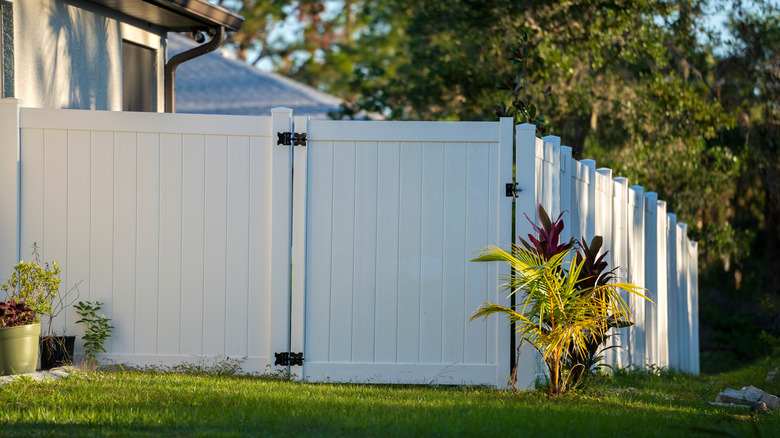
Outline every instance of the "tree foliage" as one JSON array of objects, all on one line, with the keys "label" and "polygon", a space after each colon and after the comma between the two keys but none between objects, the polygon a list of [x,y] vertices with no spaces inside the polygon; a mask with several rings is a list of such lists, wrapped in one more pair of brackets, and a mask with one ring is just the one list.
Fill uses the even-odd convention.
[{"label": "tree foliage", "polygon": [[[496,114],[523,113],[513,99],[522,100],[525,119],[537,122],[528,111],[533,103],[535,116],[544,115],[544,122],[580,158],[587,156],[657,193],[681,222],[686,222],[692,239],[699,240],[704,348],[717,349],[727,345],[739,354],[761,349],[754,341],[737,344],[729,340],[734,314],[744,315],[745,326],[780,332],[780,276],[771,275],[780,271],[780,147],[778,143],[780,79],[780,14],[774,0],[530,0],[522,2],[477,1],[347,0],[338,3],[315,0],[233,0],[237,4],[259,8],[263,26],[248,25],[247,33],[289,16],[299,17],[303,27],[297,38],[270,55],[280,71],[345,99],[344,116],[366,111],[399,120],[495,120]],[[709,27],[707,17],[714,12],[728,13],[730,38]]]}]

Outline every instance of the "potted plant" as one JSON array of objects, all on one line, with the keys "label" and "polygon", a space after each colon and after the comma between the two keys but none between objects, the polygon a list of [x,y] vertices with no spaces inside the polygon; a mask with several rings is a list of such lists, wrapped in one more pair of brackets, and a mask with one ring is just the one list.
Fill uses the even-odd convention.
[{"label": "potted plant", "polygon": [[[60,279],[61,270],[56,261],[52,262],[52,268],[47,262],[41,266],[37,244],[33,243],[33,261],[28,263],[21,261],[15,266],[10,278],[0,288],[5,291],[8,299],[25,302],[32,310],[36,317],[36,322],[40,322],[42,318],[47,322],[44,334],[40,339],[41,357],[41,368],[47,370],[55,367],[72,363],[75,340],[75,336],[58,335],[54,330],[54,319],[66,308],[73,304],[78,298],[78,283],[65,293],[59,293]],[[73,290],[77,291],[76,296],[71,298]]]},{"label": "potted plant", "polygon": [[6,302],[0,302],[0,375],[22,374],[35,372],[38,358],[38,341],[41,329],[41,324],[36,322],[37,316],[30,307],[23,302],[18,302],[12,299]]}]

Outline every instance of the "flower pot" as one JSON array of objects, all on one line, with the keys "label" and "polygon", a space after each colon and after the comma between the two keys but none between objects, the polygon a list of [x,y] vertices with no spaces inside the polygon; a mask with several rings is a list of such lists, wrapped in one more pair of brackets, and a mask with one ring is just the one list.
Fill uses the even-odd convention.
[{"label": "flower pot", "polygon": [[74,353],[75,336],[44,336],[40,338],[41,369],[46,370],[66,365],[71,365]]},{"label": "flower pot", "polygon": [[39,339],[41,328],[41,324],[24,325],[4,328],[0,329],[0,375],[5,375],[31,373],[36,371],[38,356]]}]

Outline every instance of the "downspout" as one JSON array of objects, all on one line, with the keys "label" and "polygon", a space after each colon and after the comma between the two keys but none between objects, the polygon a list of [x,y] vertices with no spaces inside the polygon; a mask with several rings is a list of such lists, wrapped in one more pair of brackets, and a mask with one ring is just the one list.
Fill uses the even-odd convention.
[{"label": "downspout", "polygon": [[211,52],[219,48],[223,40],[225,31],[223,25],[215,29],[210,29],[208,33],[212,35],[212,39],[207,43],[176,55],[166,63],[164,71],[164,85],[165,113],[175,113],[175,70],[180,64],[200,56]]}]

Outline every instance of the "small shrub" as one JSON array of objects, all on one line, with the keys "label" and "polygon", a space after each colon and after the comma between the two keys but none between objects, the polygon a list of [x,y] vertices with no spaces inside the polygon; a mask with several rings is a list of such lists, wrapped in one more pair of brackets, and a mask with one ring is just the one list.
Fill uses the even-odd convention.
[{"label": "small shrub", "polygon": [[586,255],[573,254],[575,241],[561,243],[560,239],[563,223],[560,216],[553,222],[540,204],[539,215],[542,226],[538,227],[529,219],[537,235],[528,235],[528,241],[520,239],[522,246],[513,244],[509,252],[496,247],[482,251],[482,255],[472,261],[499,261],[508,263],[512,269],[502,287],[511,295],[523,291],[521,302],[513,308],[487,303],[482,304],[470,320],[496,313],[505,314],[514,324],[521,340],[520,344],[529,343],[541,354],[549,376],[548,391],[553,395],[565,393],[567,389],[577,385],[585,371],[590,372],[591,362],[600,360],[590,354],[590,349],[602,343],[610,327],[632,324],[632,317],[626,304],[619,294],[621,290],[644,297],[637,286],[626,283],[609,283],[598,278],[604,270],[603,257],[595,257],[601,245],[595,238],[590,246],[580,245]]},{"label": "small shrub", "polygon": [[103,303],[96,301],[81,301],[74,306],[81,319],[75,322],[78,324],[85,324],[86,328],[86,333],[81,337],[85,342],[85,353],[88,361],[96,362],[96,353],[106,351],[103,345],[105,341],[109,338],[114,327],[110,323],[111,319],[97,312],[102,308]]}]

